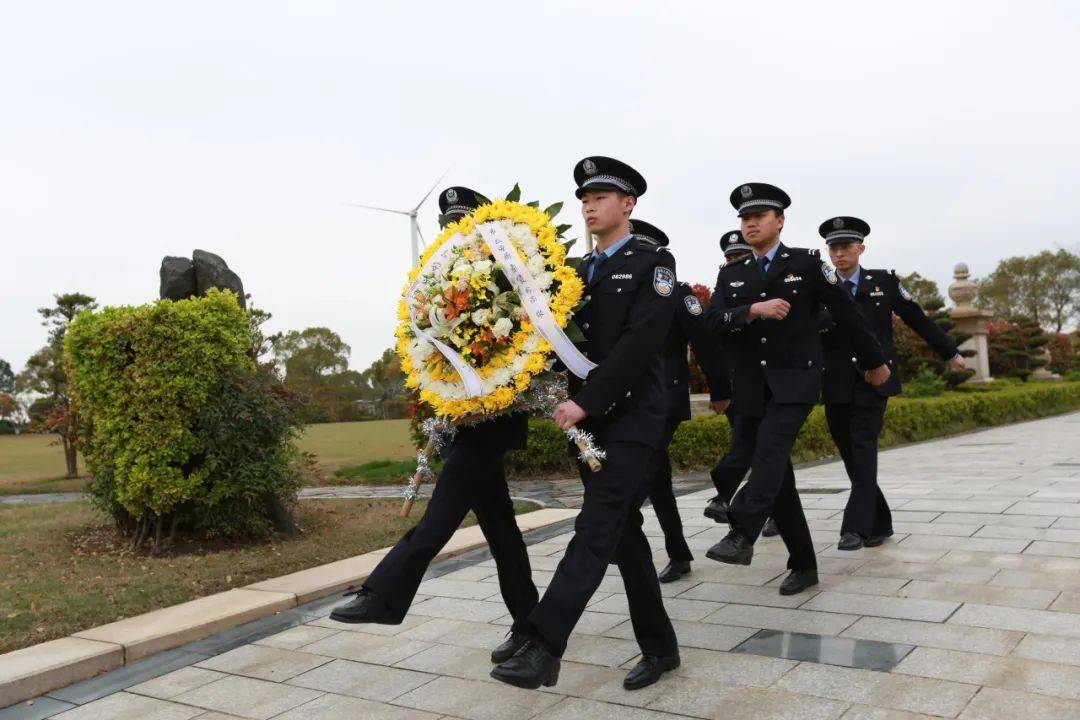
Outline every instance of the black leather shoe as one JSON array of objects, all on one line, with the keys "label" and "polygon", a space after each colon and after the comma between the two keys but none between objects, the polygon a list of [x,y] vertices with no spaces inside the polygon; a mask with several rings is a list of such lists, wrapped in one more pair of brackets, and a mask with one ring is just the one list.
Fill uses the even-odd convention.
[{"label": "black leather shoe", "polygon": [[678,668],[680,664],[680,658],[677,652],[672,655],[664,657],[644,655],[640,661],[629,672],[624,679],[623,683],[624,689],[631,690],[640,689],[655,683],[660,679],[663,673]]},{"label": "black leather shoe", "polygon": [[862,536],[857,533],[852,532],[842,533],[837,549],[844,551],[852,551],[860,549],[864,547],[864,540]]},{"label": "black leather shoe", "polygon": [[524,646],[528,639],[524,634],[517,632],[511,632],[507,638],[491,652],[491,662],[496,664],[504,662],[512,657]]},{"label": "black leather shoe", "polygon": [[728,512],[729,507],[728,503],[719,497],[716,497],[708,503],[704,511],[704,516],[709,518],[718,523],[729,523]]},{"label": "black leather shoe", "polygon": [[560,667],[560,659],[547,650],[538,640],[529,639],[512,657],[493,668],[490,674],[494,679],[521,688],[536,689],[541,686],[552,687],[557,683]]},{"label": "black leather shoe", "polygon": [[362,588],[354,593],[355,597],[350,601],[335,608],[330,615],[330,619],[345,623],[369,623],[397,625],[401,623],[403,618],[396,613],[375,593],[365,588]]},{"label": "black leather shoe", "polygon": [[793,570],[781,584],[779,590],[780,595],[792,595],[797,594],[819,583],[817,570]]},{"label": "black leather shoe", "polygon": [[873,535],[865,539],[863,543],[864,547],[877,547],[884,543],[885,540],[893,534],[891,532],[883,535]]},{"label": "black leather shoe", "polygon": [[691,571],[690,561],[670,561],[658,575],[658,579],[660,583],[669,583],[688,575]]},{"label": "black leather shoe", "polygon": [[779,531],[774,520],[770,516],[767,520],[762,529],[761,534],[764,537],[773,537],[779,535]]},{"label": "black leather shoe", "polygon": [[753,544],[744,536],[736,530],[731,530],[721,541],[709,548],[706,554],[708,558],[725,563],[743,565],[750,565],[753,555]]}]

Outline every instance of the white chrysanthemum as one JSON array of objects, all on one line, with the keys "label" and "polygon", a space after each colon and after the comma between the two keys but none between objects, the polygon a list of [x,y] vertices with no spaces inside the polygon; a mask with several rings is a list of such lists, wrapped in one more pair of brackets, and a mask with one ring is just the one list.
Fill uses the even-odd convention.
[{"label": "white chrysanthemum", "polygon": [[472,264],[474,273],[490,273],[493,265],[492,260],[478,260]]},{"label": "white chrysanthemum", "polygon": [[488,308],[481,308],[472,313],[471,318],[473,323],[478,326],[483,326],[487,324],[491,318],[491,310]]},{"label": "white chrysanthemum", "polygon": [[417,338],[410,343],[409,350],[409,354],[415,359],[422,362],[428,359],[435,350],[433,346],[429,341]]},{"label": "white chrysanthemum", "polygon": [[503,338],[509,335],[513,328],[513,323],[509,318],[505,317],[496,321],[492,328],[492,332],[496,338]]}]

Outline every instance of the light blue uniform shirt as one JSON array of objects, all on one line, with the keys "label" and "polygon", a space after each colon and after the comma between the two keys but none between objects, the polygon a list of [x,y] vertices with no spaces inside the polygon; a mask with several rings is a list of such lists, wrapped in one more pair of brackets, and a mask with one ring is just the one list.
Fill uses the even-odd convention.
[{"label": "light blue uniform shirt", "polygon": [[[602,252],[606,259],[610,259],[630,241],[633,236],[629,234]],[[591,282],[593,277],[594,271],[596,264],[591,258],[587,275],[587,282]],[[591,254],[593,259],[597,254],[597,249]]]}]

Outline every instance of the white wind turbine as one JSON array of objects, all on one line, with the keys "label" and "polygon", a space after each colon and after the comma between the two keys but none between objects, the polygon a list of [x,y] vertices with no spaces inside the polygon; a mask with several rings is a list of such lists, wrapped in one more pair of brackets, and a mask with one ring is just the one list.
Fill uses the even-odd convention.
[{"label": "white wind turbine", "polygon": [[423,238],[417,219],[417,212],[449,171],[449,167],[435,182],[418,203],[410,210],[401,210],[354,203],[345,203],[348,205],[361,208],[408,216],[410,221],[410,237],[412,264],[413,268],[419,263],[419,244]]}]

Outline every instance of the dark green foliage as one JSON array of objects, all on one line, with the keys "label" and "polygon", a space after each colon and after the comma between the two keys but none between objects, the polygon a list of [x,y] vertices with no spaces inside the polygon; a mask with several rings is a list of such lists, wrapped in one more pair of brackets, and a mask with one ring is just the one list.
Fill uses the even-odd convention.
[{"label": "dark green foliage", "polygon": [[1034,371],[1046,365],[1048,361],[1044,347],[1050,342],[1050,337],[1046,335],[1035,321],[1026,317],[1016,317],[1007,322],[989,324],[988,338],[990,371],[992,376],[1015,377],[1026,381]]},{"label": "dark green foliage", "polygon": [[[1080,382],[1036,383],[1025,384],[1015,380],[996,381],[988,386],[961,386],[962,392],[946,392],[935,397],[890,399],[881,440],[882,447],[930,439],[975,429],[1000,425],[1073,411],[1080,408]],[[729,448],[731,433],[727,418],[722,415],[700,415],[680,424],[669,450],[673,465],[679,470],[704,470],[710,468]],[[515,478],[529,477],[543,473],[576,474],[568,456],[566,439],[551,420],[534,418],[530,420],[529,450],[511,452],[507,457],[508,474]],[[823,407],[817,406],[812,411],[799,435],[792,457],[794,462],[805,462],[835,456],[836,450],[828,430]]]}]

